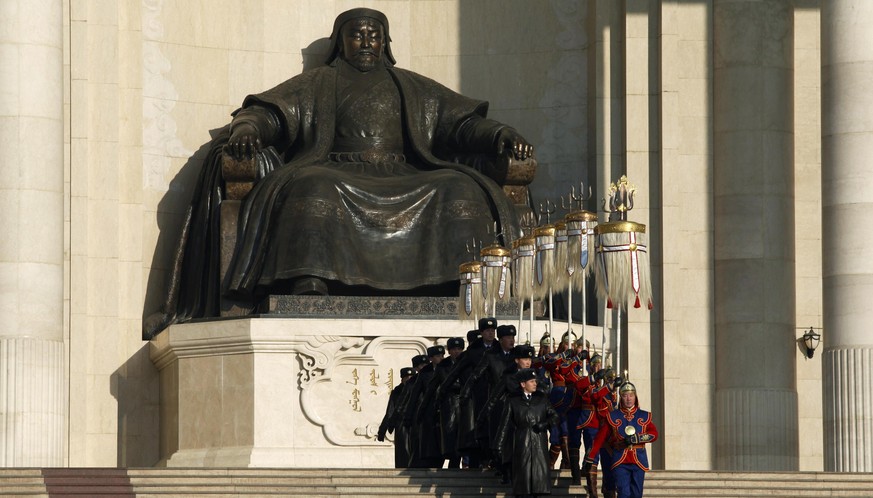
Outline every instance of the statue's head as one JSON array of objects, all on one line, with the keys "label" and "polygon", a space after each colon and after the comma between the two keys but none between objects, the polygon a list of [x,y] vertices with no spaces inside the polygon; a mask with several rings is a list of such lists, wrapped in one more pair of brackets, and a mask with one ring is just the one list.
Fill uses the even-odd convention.
[{"label": "statue's head", "polygon": [[368,71],[375,68],[381,63],[390,66],[396,62],[391,52],[388,20],[384,14],[376,10],[364,8],[355,8],[342,13],[336,18],[330,39],[332,44],[331,51],[326,64],[331,64],[339,56],[344,60],[361,71]]}]

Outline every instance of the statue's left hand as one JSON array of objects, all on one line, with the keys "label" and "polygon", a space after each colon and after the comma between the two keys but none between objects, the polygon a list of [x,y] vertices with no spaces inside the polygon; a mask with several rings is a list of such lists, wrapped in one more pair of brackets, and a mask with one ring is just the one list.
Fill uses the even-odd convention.
[{"label": "statue's left hand", "polygon": [[502,155],[506,152],[514,158],[518,160],[523,160],[533,157],[534,147],[529,143],[515,130],[511,128],[504,128],[498,133],[497,142],[497,154]]}]

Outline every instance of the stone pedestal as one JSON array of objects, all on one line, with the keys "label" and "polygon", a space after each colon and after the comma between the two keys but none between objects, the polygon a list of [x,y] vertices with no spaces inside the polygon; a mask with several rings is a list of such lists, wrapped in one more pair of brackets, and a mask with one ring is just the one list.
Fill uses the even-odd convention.
[{"label": "stone pedestal", "polygon": [[[459,314],[457,297],[417,297],[411,296],[395,297],[286,295],[270,295],[266,302],[266,314],[292,318],[393,318],[414,317],[418,320],[425,319],[456,319]],[[519,314],[517,301],[498,302],[496,317],[502,321],[517,319]],[[534,304],[535,315],[541,318],[544,314],[544,304],[537,300]]]},{"label": "stone pedestal", "polygon": [[374,440],[392,388],[400,381],[399,369],[410,364],[410,358],[436,343],[445,344],[447,337],[464,336],[470,325],[456,320],[275,318],[247,318],[174,325],[150,342],[150,357],[160,371],[161,421],[161,465],[180,467],[195,466],[244,467],[393,467],[393,444]]}]

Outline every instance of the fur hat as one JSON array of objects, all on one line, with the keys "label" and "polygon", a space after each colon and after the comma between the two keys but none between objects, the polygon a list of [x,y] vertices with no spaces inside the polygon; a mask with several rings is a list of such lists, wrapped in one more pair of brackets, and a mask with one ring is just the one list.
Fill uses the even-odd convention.
[{"label": "fur hat", "polygon": [[500,338],[506,336],[516,336],[516,329],[514,325],[502,325],[497,327],[497,337]]},{"label": "fur hat", "polygon": [[531,368],[526,368],[518,371],[516,378],[518,382],[525,382],[534,379],[536,379],[537,375],[535,370]]},{"label": "fur hat", "polygon": [[498,327],[496,318],[481,318],[478,322],[478,327],[479,333],[487,329],[496,328]]},{"label": "fur hat", "polygon": [[535,354],[534,348],[529,345],[518,345],[513,348],[511,354],[513,358],[534,358]]}]

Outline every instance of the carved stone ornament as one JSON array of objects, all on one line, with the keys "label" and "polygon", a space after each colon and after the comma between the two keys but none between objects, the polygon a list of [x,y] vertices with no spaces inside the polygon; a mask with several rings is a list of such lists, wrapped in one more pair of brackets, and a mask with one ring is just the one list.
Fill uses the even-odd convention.
[{"label": "carved stone ornament", "polygon": [[301,345],[298,354],[300,369],[298,376],[301,411],[308,420],[321,427],[325,438],[332,444],[340,446],[359,446],[363,444],[382,445],[374,440],[391,391],[400,382],[399,369],[407,364],[409,358],[417,354],[423,354],[432,341],[422,338],[403,338],[381,337],[370,340],[359,337],[323,337],[313,337]]}]

